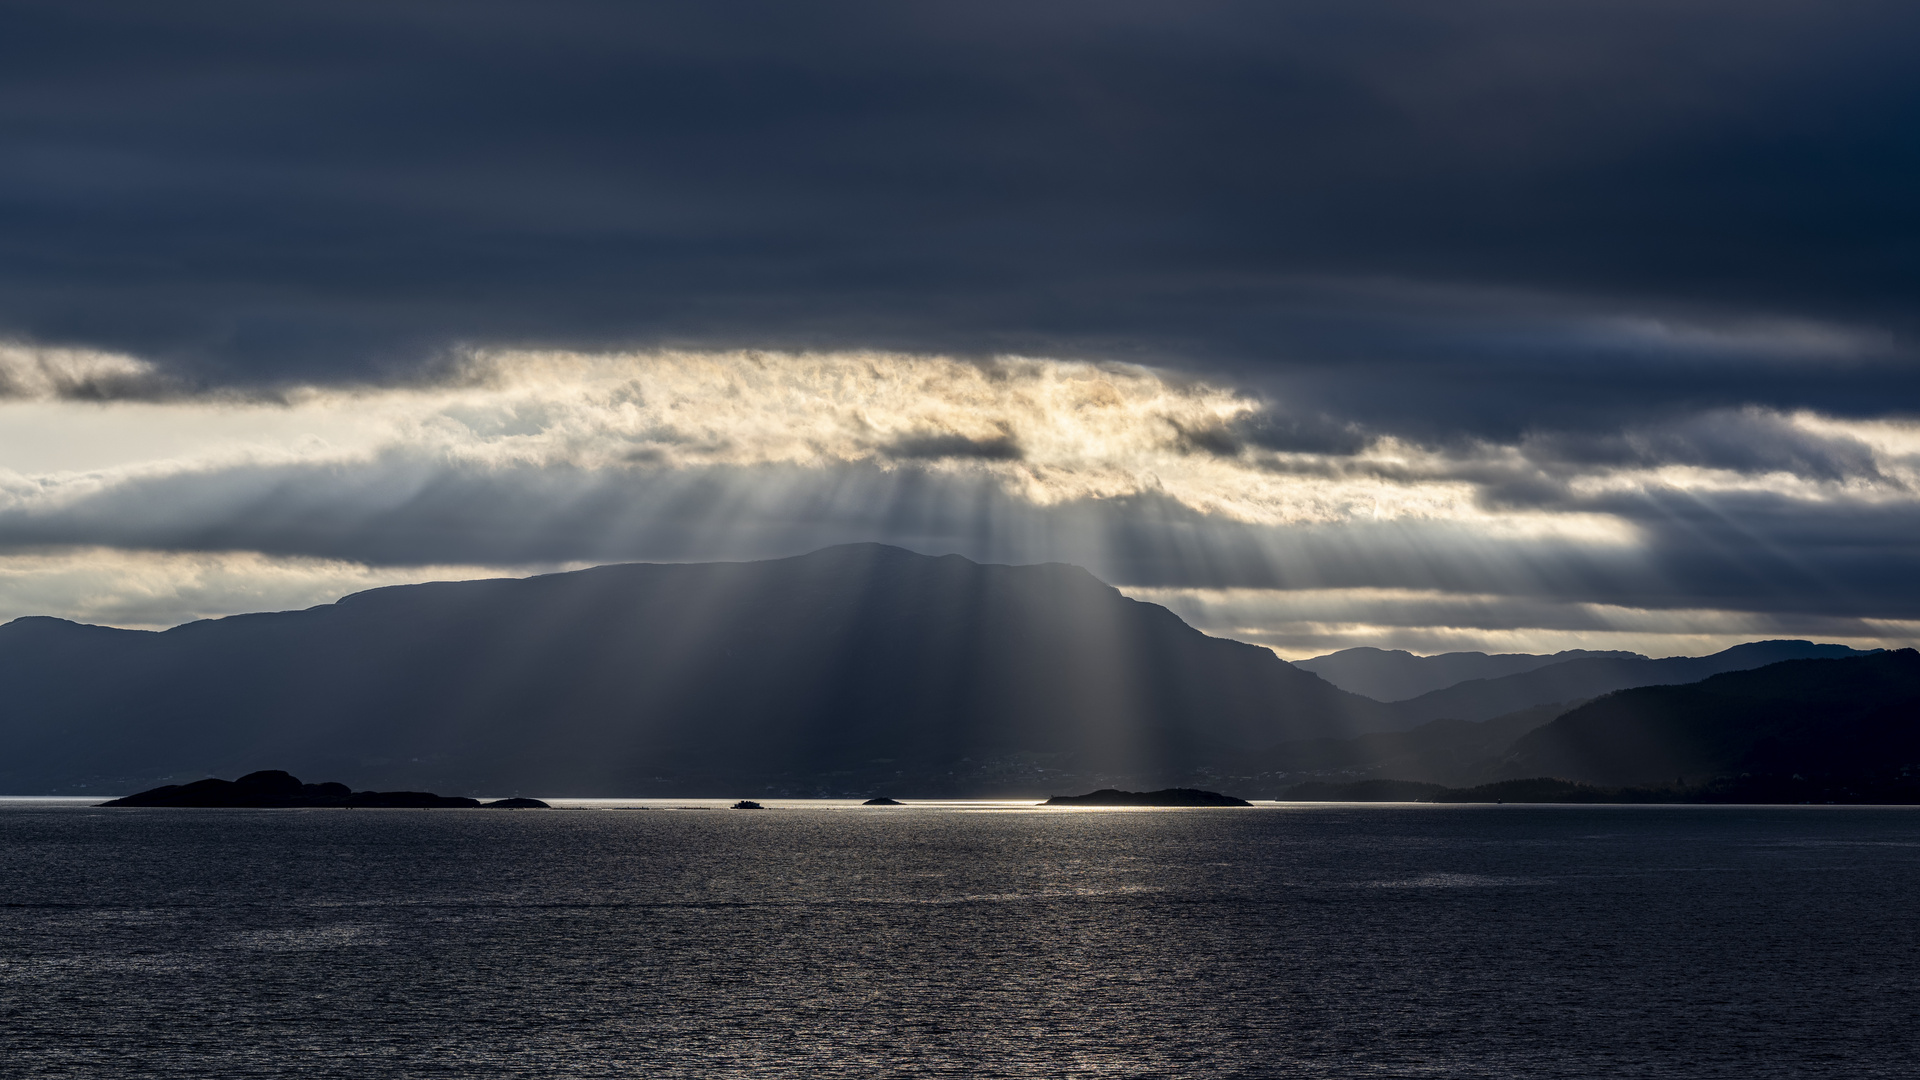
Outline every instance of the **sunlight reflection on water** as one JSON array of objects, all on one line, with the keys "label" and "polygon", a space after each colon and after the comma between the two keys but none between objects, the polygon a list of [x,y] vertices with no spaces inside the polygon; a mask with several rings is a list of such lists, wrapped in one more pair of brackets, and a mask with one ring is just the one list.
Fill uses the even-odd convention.
[{"label": "sunlight reflection on water", "polygon": [[881,807],[805,801],[732,812],[724,800],[565,800],[566,811],[115,811],[0,801],[0,1056],[6,1076],[983,1076],[1901,1076],[1916,1056],[1920,932],[1906,911],[1920,880],[1920,812],[1888,810],[1278,806],[1170,811],[1037,809],[1029,804]]}]

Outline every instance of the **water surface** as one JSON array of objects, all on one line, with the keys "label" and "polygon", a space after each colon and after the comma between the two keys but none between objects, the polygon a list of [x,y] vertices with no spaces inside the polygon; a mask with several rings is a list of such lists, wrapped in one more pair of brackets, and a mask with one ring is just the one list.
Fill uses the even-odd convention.
[{"label": "water surface", "polygon": [[584,802],[557,811],[98,810],[50,801],[0,801],[0,1057],[7,1077],[1094,1076],[1914,1076],[1919,1058],[1920,811],[1870,808],[1293,806],[1167,811],[773,803],[757,814],[689,800]]}]

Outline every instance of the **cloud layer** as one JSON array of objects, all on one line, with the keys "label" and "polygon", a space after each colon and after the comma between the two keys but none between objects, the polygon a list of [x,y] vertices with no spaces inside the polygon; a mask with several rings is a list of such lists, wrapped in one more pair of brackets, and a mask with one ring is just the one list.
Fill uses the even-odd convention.
[{"label": "cloud layer", "polygon": [[1430,440],[1461,431],[1510,440],[1532,425],[1609,429],[1642,412],[1750,405],[1854,415],[1920,408],[1914,349],[1920,78],[1911,60],[1920,11],[1891,1],[1693,3],[1332,0],[1274,4],[983,3],[939,9],[832,0],[805,7],[751,0],[694,6],[293,3],[262,5],[18,4],[0,41],[0,331],[31,341],[131,353],[196,386],[400,379],[458,346],[820,349],[1124,359],[1204,370],[1284,397],[1298,438],[1349,423]]},{"label": "cloud layer", "polygon": [[148,624],[413,575],[513,572],[610,559],[757,557],[870,539],[1000,560],[1067,559],[1284,650],[1358,641],[1649,643],[1771,632],[1896,639],[1920,613],[1915,490],[1920,402],[1920,155],[1920,8],[1890,0],[1512,3],[1508,0],[897,5],[719,0],[701,5],[360,3],[31,3],[0,15],[0,555],[14,573],[0,607]]},{"label": "cloud layer", "polygon": [[[259,575],[319,584],[507,572],[626,559],[755,558],[871,538],[998,561],[1072,561],[1171,604],[1206,626],[1299,652],[1315,642],[1465,640],[1691,641],[1794,625],[1858,640],[1898,637],[1920,613],[1920,584],[1906,574],[1920,530],[1920,425],[1758,409],[1720,410],[1597,436],[1422,444],[1398,436],[1353,434],[1344,448],[1304,450],[1268,438],[1286,407],[1244,389],[1137,365],[1013,358],[982,362],[888,353],[578,353],[493,351],[469,355],[434,384],[288,387],[270,399],[209,395],[104,402],[45,392],[1,405],[0,456],[35,467],[0,472],[0,549],[50,568],[68,551],[64,582],[100,550],[159,553],[153,574]],[[180,592],[178,619],[212,611],[196,585]],[[165,600],[139,600],[140,625],[168,622]],[[53,613],[115,612],[113,603],[75,600]],[[128,575],[126,555],[102,562],[102,581]]]}]

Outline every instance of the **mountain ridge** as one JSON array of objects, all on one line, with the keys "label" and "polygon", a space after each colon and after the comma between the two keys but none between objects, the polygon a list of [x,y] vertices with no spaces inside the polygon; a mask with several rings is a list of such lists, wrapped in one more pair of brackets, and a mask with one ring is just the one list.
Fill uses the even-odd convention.
[{"label": "mountain ridge", "polygon": [[1292,662],[1294,666],[1315,672],[1342,689],[1391,704],[1473,679],[1495,679],[1570,660],[1591,658],[1650,659],[1641,654],[1618,650],[1597,651],[1580,649],[1565,650],[1552,654],[1453,652],[1421,656],[1406,651],[1362,646]]},{"label": "mountain ridge", "polygon": [[878,545],[845,545],[787,559],[737,563],[619,564],[539,577],[387,586],[300,611],[241,614],[148,633],[32,619],[0,626],[0,679],[13,690],[0,729],[13,751],[0,766],[0,789],[20,792],[112,783],[130,789],[192,773],[233,773],[261,759],[371,787],[599,794],[688,794],[717,790],[875,791],[912,778],[915,794],[957,790],[1042,792],[1071,776],[1181,779],[1196,762],[1284,739],[1361,730],[1391,721],[1377,702],[1342,691],[1254,645],[1206,636],[1160,606],[1129,599],[1082,569],[1059,563],[1007,568]]},{"label": "mountain ridge", "polygon": [[1495,679],[1473,679],[1388,705],[1403,729],[1438,719],[1483,720],[1548,703],[1586,699],[1632,687],[1690,683],[1729,671],[1749,670],[1780,661],[1870,655],[1879,650],[1857,650],[1837,644],[1821,644],[1799,639],[1771,639],[1738,645],[1701,657],[1636,658],[1590,657],[1564,661]]},{"label": "mountain ridge", "polygon": [[1292,778],[1285,798],[1361,800],[1411,798],[1445,801],[1690,801],[1694,802],[1913,801],[1920,797],[1920,652],[1903,648],[1847,657],[1788,660],[1753,669],[1727,672],[1693,683],[1627,688],[1567,708],[1547,707],[1486,721],[1436,720],[1411,731],[1281,744],[1259,756],[1262,765]]},{"label": "mountain ridge", "polygon": [[[35,616],[0,625],[0,790],[16,793],[121,792],[244,769],[264,759],[370,788],[601,795],[787,794],[1036,795],[1064,789],[1188,787],[1231,782],[1255,793],[1302,782],[1377,777],[1455,785],[1500,780],[1499,756],[1594,695],[1531,699],[1584,687],[1758,663],[1783,653],[1857,654],[1846,647],[1787,641],[1753,643],[1701,658],[1581,657],[1388,705],[1346,692],[1254,645],[1210,636],[1066,563],[998,567],[878,545],[845,545],[787,559],[732,563],[615,564],[552,575],[384,586],[297,611],[247,613],[155,631],[125,630]],[[1467,716],[1420,717],[1438,701]],[[1505,697],[1524,706],[1484,716]]]},{"label": "mountain ridge", "polygon": [[1920,767],[1920,651],[1901,649],[1848,658],[1789,660],[1752,670],[1723,673],[1694,683],[1629,688],[1590,701],[1521,736],[1503,757],[1499,768],[1507,777],[1545,776],[1598,785],[1631,786],[1748,774],[1868,775],[1888,767]]}]

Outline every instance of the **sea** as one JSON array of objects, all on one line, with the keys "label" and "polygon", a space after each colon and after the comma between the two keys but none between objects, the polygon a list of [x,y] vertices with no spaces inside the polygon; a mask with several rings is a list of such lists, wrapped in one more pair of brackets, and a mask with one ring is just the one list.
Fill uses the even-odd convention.
[{"label": "sea", "polygon": [[569,800],[550,810],[105,810],[68,800],[0,799],[0,1077],[45,1077],[1920,1077],[1920,809],[1843,807],[1476,806],[1277,804],[1227,809],[1058,809],[985,802],[866,807],[850,803],[769,801],[761,811],[696,800]]}]

